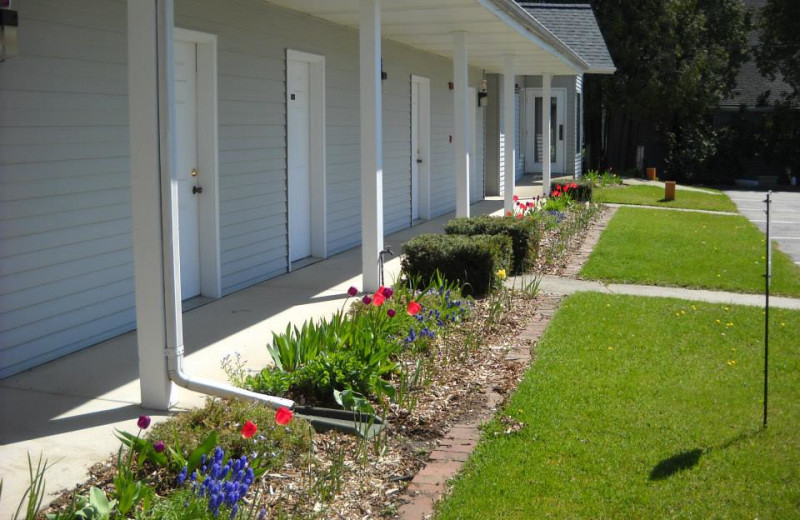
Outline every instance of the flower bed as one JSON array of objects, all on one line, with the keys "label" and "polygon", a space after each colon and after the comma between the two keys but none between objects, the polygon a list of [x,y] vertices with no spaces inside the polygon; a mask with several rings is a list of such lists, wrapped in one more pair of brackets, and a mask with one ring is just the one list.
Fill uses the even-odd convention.
[{"label": "flower bed", "polygon": [[[536,286],[518,292],[501,288],[479,302],[463,296],[455,284],[435,276],[428,285],[412,278],[363,296],[353,287],[343,308],[329,319],[288,327],[285,333],[274,335],[268,347],[276,366],[251,370],[232,357],[223,362],[232,383],[254,390],[289,397],[300,403],[338,405],[379,415],[388,426],[371,441],[335,432],[319,433],[288,409],[275,410],[250,402],[209,399],[205,407],[182,414],[152,427],[144,417],[138,422],[138,434],[117,432],[123,446],[117,456],[93,467],[90,480],[61,498],[49,512],[48,518],[107,518],[166,519],[355,518],[391,516],[402,502],[401,491],[425,461],[435,442],[454,422],[466,419],[483,406],[481,394],[489,386],[504,393],[512,389],[521,376],[521,366],[504,362],[509,341],[536,310]],[[571,203],[563,211],[545,210],[543,202],[539,210],[548,223],[541,239],[539,258],[556,263],[567,255],[597,210],[595,205]],[[498,280],[505,278],[505,267],[491,274]]]}]

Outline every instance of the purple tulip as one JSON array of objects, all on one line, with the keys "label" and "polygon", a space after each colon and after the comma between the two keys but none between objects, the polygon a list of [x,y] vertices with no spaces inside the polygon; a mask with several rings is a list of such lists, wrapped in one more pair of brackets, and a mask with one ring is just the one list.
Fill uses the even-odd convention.
[{"label": "purple tulip", "polygon": [[387,287],[385,289],[384,287],[383,293],[386,298],[391,298],[393,294],[393,290],[391,288]]},{"label": "purple tulip", "polygon": [[137,422],[137,426],[141,429],[143,430],[148,428],[151,422],[151,418],[149,416],[145,415],[141,415],[138,420]]},{"label": "purple tulip", "polygon": [[372,298],[368,295],[365,295],[362,300],[362,301],[364,305],[368,305],[372,302]]},{"label": "purple tulip", "polygon": [[164,442],[160,440],[156,441],[153,445],[154,450],[156,453],[160,453],[164,451],[166,447]]},{"label": "purple tulip", "polygon": [[356,295],[358,292],[357,288],[355,286],[351,286],[348,290],[348,295],[352,297]]},{"label": "purple tulip", "polygon": [[390,308],[387,312],[387,315],[391,318],[395,317],[396,313],[396,311],[395,310]]}]

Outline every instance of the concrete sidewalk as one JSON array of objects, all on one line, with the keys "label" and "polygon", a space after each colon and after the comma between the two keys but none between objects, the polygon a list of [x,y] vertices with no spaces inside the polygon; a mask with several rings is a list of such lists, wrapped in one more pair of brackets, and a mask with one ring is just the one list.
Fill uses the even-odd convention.
[{"label": "concrete sidewalk", "polygon": [[[686,288],[630,284],[605,284],[601,282],[546,275],[541,278],[539,290],[546,293],[567,295],[579,292],[599,292],[607,294],[618,294],[635,296],[675,298],[693,301],[724,304],[763,307],[765,302],[765,296],[757,294],[749,294]],[[770,296],[770,307],[787,309],[800,310],[800,299],[794,298]],[[506,287],[523,288],[536,280],[536,275],[525,275],[508,278],[505,283]]]},{"label": "concrete sidewalk", "polygon": [[[138,404],[140,396],[136,332],[131,332],[6,379],[0,382],[0,475],[4,482],[0,518],[11,518],[28,483],[27,453],[36,461],[41,453],[52,462],[58,461],[47,474],[47,504],[60,490],[72,488],[88,477],[87,469],[117,450],[120,444],[113,434],[115,428],[135,432],[136,417],[145,412],[157,420],[168,416],[163,412],[141,409]],[[274,332],[283,332],[287,324],[330,315],[345,304],[349,286],[361,287],[359,247],[225,297],[184,313],[185,367],[189,374],[224,382],[228,380],[220,365],[223,356],[239,352],[250,368],[262,367],[270,362],[265,346]],[[385,237],[385,242],[399,254],[403,242],[421,233],[442,231],[444,223],[454,217],[452,213]],[[202,405],[205,396],[178,388],[175,412]],[[502,214],[502,199],[494,198],[472,205],[472,214]],[[385,264],[385,278],[391,282],[400,272],[400,260],[395,256]]]}]

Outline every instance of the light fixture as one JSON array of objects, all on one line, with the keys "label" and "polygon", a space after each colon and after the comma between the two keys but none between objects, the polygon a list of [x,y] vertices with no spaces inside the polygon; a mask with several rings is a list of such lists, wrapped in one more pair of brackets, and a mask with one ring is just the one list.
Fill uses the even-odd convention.
[{"label": "light fixture", "polygon": [[18,21],[18,15],[17,11],[4,8],[0,8],[0,63],[9,58],[14,57],[18,55],[17,37]]},{"label": "light fixture", "polygon": [[481,79],[480,86],[477,93],[477,99],[478,107],[484,107],[488,105],[487,83],[486,79]]}]

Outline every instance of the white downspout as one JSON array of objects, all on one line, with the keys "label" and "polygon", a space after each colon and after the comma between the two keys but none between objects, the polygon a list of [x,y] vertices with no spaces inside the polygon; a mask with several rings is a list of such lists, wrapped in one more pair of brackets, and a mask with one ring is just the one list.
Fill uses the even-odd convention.
[{"label": "white downspout", "polygon": [[[178,203],[177,184],[173,177],[175,161],[173,41],[173,0],[128,0],[129,24],[129,50],[131,57],[130,83],[132,92],[131,111],[131,165],[134,202],[135,253],[140,379],[142,390],[142,406],[167,410],[172,403],[171,382],[190,390],[218,397],[241,398],[263,403],[275,408],[296,406],[292,400],[256,393],[213,381],[189,376],[183,369],[183,355],[182,304],[180,286],[180,249],[177,207]],[[136,40],[149,38],[155,39],[156,48],[149,47]],[[158,349],[157,344],[165,345],[165,350]]]}]

